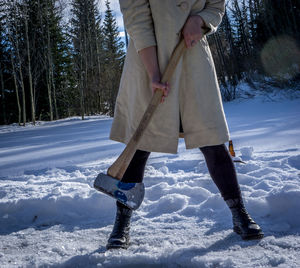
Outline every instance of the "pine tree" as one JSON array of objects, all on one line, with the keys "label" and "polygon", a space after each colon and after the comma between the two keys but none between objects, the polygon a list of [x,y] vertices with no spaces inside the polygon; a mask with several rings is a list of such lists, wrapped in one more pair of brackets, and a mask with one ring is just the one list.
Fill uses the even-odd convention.
[{"label": "pine tree", "polygon": [[[70,59],[70,46],[66,40],[66,36],[63,32],[62,23],[62,10],[58,4],[58,0],[22,0],[20,1],[12,0],[5,3],[5,9],[3,14],[5,14],[6,32],[5,36],[9,43],[7,51],[9,62],[9,82],[6,82],[9,92],[13,92],[14,100],[10,98],[6,101],[8,112],[11,115],[9,121],[16,121],[17,113],[20,121],[20,112],[15,108],[22,109],[23,119],[24,124],[26,121],[26,110],[36,111],[36,117],[32,112],[32,122],[37,118],[46,120],[58,118],[59,104],[57,98],[59,91],[64,92],[63,87],[73,80],[66,75],[66,69],[70,69],[71,64]],[[68,114],[69,107],[64,107],[61,112]],[[14,103],[17,96],[17,105]],[[21,105],[19,101],[19,96],[22,101]]]},{"label": "pine tree", "polygon": [[74,75],[80,96],[81,115],[83,120],[85,114],[92,114],[100,111],[101,87],[99,78],[101,75],[101,59],[102,49],[99,45],[102,38],[100,28],[100,18],[95,0],[72,0],[72,16],[71,23],[72,27],[70,31],[73,39],[73,56]]},{"label": "pine tree", "polygon": [[56,118],[77,115],[79,114],[79,107],[80,105],[78,101],[79,97],[78,90],[76,89],[75,82],[73,74],[72,51],[71,49],[72,45],[72,41],[68,38],[67,29],[68,28],[64,29],[60,22],[62,21],[60,17],[54,27],[58,30],[53,29],[52,40],[53,67],[54,85],[57,103]]},{"label": "pine tree", "polygon": [[123,67],[125,54],[124,49],[124,44],[121,40],[118,28],[115,17],[111,9],[109,0],[106,0],[105,4],[106,6],[105,17],[103,23],[103,37],[104,35],[103,45],[105,53],[105,82],[107,97],[107,103],[109,108],[109,112],[111,116],[113,116],[116,98],[118,90],[122,68]]},{"label": "pine tree", "polygon": [[[26,95],[27,95],[25,87],[24,70],[24,65],[26,53],[24,53],[24,41],[25,39],[23,30],[24,26],[21,14],[22,6],[21,4],[14,0],[11,1],[6,2],[5,9],[5,15],[6,19],[5,23],[6,29],[6,35],[8,39],[8,44],[12,70],[13,75],[18,106],[17,107],[22,110],[21,115],[19,114],[19,125],[22,120],[23,122],[23,126],[25,126],[27,121],[26,110]],[[20,94],[22,102],[19,102],[19,92],[18,88],[20,88]]]},{"label": "pine tree", "polygon": [[5,78],[5,70],[7,70],[8,63],[7,62],[7,57],[6,53],[7,45],[5,41],[5,34],[4,29],[5,25],[3,11],[4,13],[4,4],[1,0],[0,5],[0,85],[1,105],[2,109],[1,110],[0,123],[6,124],[7,122],[6,109],[6,96],[4,80]]}]

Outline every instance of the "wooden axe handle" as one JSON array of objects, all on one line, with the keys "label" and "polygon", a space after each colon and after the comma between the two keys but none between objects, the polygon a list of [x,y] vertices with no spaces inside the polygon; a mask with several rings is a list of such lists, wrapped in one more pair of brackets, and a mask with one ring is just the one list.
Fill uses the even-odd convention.
[{"label": "wooden axe handle", "polygon": [[[153,115],[157,107],[161,101],[163,94],[163,90],[157,89],[153,95],[152,99],[145,112],[142,118],[138,127],[127,145],[121,154],[118,158],[110,167],[107,172],[108,175],[117,179],[120,180],[122,179],[125,172],[135,153],[138,148],[139,142]],[[170,60],[168,64],[161,80],[162,83],[165,83],[171,80],[171,78],[182,55],[185,50],[185,46],[184,39],[182,39],[173,52]]]}]

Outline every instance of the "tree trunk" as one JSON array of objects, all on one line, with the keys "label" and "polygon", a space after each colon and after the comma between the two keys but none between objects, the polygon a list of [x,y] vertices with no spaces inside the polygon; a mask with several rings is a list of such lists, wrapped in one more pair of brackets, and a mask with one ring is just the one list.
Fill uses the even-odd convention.
[{"label": "tree trunk", "polygon": [[54,107],[55,111],[55,119],[58,120],[59,118],[58,110],[57,105],[56,94],[56,90],[54,77],[53,70],[53,65],[52,63],[51,73],[51,77],[53,92]]},{"label": "tree trunk", "polygon": [[27,48],[28,66],[29,83],[30,89],[30,99],[31,105],[32,117],[32,121],[35,126],[35,105],[33,93],[32,77],[31,68],[31,57],[29,44],[28,27],[28,22],[26,17],[25,19],[25,26],[26,42]]},{"label": "tree trunk", "polygon": [[[84,91],[83,86],[84,88],[83,81],[83,57],[81,53],[80,58],[80,71],[79,69],[80,75],[80,79],[79,83],[80,87],[80,94],[81,114],[82,120],[84,120],[85,103],[84,100]],[[82,39],[80,39],[80,50],[82,53]]]},{"label": "tree trunk", "polygon": [[47,24],[47,46],[48,64],[49,69],[48,71],[49,75],[48,88],[48,96],[50,96],[51,102],[50,117],[51,122],[53,119],[52,96],[51,98],[51,87],[52,85],[53,94],[53,98],[55,113],[55,118],[56,120],[59,118],[57,106],[56,97],[55,83],[54,79],[53,64],[53,60],[51,48],[51,42],[50,31],[48,21]]},{"label": "tree trunk", "polygon": [[87,38],[87,34],[85,31],[84,38],[84,55],[84,84],[85,102],[85,113],[86,111],[87,115],[90,115],[90,111],[89,107],[90,103],[89,103],[90,101],[88,97],[89,95],[89,88],[88,83],[89,85],[88,72],[88,58],[89,52],[88,54]]},{"label": "tree trunk", "polygon": [[246,35],[244,26],[243,22],[243,18],[241,10],[239,4],[237,0],[235,0],[234,3],[235,10],[237,18],[238,18],[239,28],[241,36],[241,41],[243,48],[243,55],[249,55],[249,46],[247,42],[247,35]]},{"label": "tree trunk", "polygon": [[11,59],[12,70],[13,72],[13,76],[15,88],[16,98],[18,110],[18,123],[20,127],[21,124],[21,107],[19,97],[18,87],[16,74],[13,58],[12,52],[10,55]]},{"label": "tree trunk", "polygon": [[221,45],[219,39],[219,33],[216,32],[213,36],[214,43],[215,43],[218,55],[219,60],[220,58],[221,66],[220,70],[222,79],[224,81],[226,80],[225,75],[226,77],[226,72],[224,72],[226,64],[225,65],[224,53]]},{"label": "tree trunk", "polygon": [[97,69],[98,73],[97,75],[98,91],[97,89],[98,93],[98,100],[99,100],[97,109],[99,113],[100,111],[101,113],[101,96],[102,92],[100,88],[101,78],[101,70],[100,55],[100,51],[98,42],[97,42],[98,40],[96,39],[97,58]]},{"label": "tree trunk", "polygon": [[2,69],[1,62],[0,64],[0,75],[1,85],[1,89],[2,95],[1,93],[2,103],[2,109],[3,123],[6,124],[7,124],[6,112],[5,99],[4,82]]},{"label": "tree trunk", "polygon": [[48,97],[49,103],[50,121],[53,121],[53,111],[52,102],[51,81],[51,69],[52,67],[51,56],[50,39],[49,26],[47,21],[47,56],[48,68],[47,73],[46,71],[48,77],[47,82]]},{"label": "tree trunk", "polygon": [[16,51],[17,57],[19,64],[19,70],[20,81],[22,92],[22,102],[23,122],[23,126],[27,125],[26,124],[26,104],[25,89],[23,76],[22,71],[22,63],[20,55],[18,39],[18,35],[17,26],[16,29]]}]

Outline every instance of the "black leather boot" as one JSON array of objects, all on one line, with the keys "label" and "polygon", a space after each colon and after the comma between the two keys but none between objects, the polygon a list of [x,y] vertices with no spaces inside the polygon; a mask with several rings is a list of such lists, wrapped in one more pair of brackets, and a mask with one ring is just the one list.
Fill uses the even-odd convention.
[{"label": "black leather boot", "polygon": [[230,199],[225,201],[230,209],[232,214],[233,224],[233,230],[242,237],[243,240],[249,240],[262,239],[264,235],[259,225],[255,223],[255,222],[250,216],[247,212],[242,200],[243,199]]},{"label": "black leather boot", "polygon": [[118,249],[120,248],[127,249],[129,245],[129,237],[130,223],[130,219],[132,215],[132,210],[128,208],[122,204],[118,202],[117,203],[117,208],[116,217],[113,229],[106,246],[107,249]]}]

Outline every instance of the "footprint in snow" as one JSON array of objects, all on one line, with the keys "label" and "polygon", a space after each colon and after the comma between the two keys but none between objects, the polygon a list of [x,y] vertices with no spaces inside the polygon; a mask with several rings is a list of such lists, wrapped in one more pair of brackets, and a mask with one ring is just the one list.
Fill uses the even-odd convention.
[{"label": "footprint in snow", "polygon": [[293,156],[288,158],[288,162],[290,166],[299,170],[300,170],[300,155],[295,155],[297,156]]},{"label": "footprint in snow", "polygon": [[148,212],[147,217],[152,218],[157,216],[161,216],[163,214],[167,214],[175,212],[184,209],[188,204],[188,199],[190,198],[184,195],[176,194],[169,194],[165,196],[164,196],[158,200],[147,206],[145,206],[144,210]]}]

